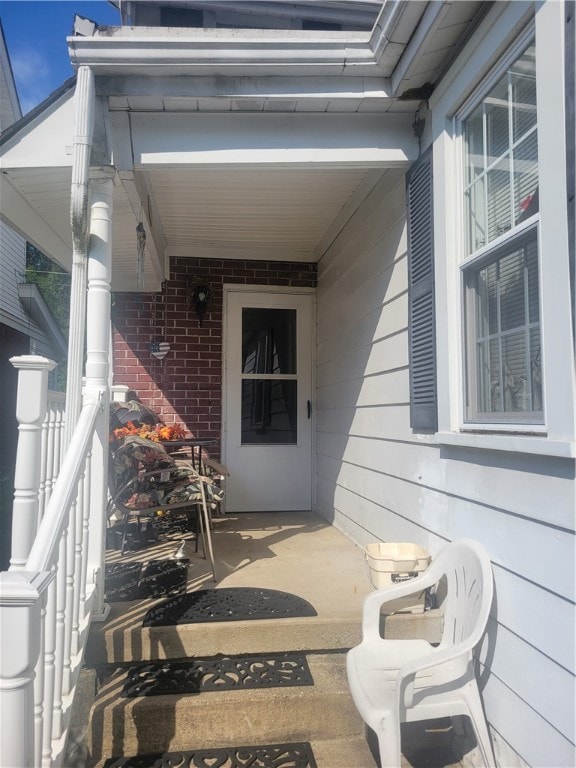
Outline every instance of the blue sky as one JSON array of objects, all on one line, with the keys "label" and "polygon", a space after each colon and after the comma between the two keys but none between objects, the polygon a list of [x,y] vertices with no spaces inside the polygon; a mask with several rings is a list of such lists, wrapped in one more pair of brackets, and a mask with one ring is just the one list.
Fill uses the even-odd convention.
[{"label": "blue sky", "polygon": [[71,33],[75,13],[105,25],[119,25],[119,12],[105,0],[0,0],[0,15],[23,115],[38,104],[74,73],[68,57],[66,39]]}]

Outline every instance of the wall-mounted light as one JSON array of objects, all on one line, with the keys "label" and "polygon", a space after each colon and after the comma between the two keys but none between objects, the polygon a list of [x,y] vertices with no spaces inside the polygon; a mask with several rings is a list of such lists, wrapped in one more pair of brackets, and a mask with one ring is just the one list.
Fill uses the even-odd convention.
[{"label": "wall-mounted light", "polygon": [[210,285],[205,281],[200,281],[189,285],[189,304],[191,304],[195,311],[199,319],[199,324],[202,328],[204,317],[209,310],[212,297],[212,291]]}]

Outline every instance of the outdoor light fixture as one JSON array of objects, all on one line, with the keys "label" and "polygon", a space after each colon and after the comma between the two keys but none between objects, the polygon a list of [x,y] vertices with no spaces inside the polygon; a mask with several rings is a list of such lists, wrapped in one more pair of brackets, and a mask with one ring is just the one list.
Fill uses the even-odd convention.
[{"label": "outdoor light fixture", "polygon": [[195,311],[199,319],[200,328],[203,324],[203,318],[208,311],[210,306],[212,295],[212,291],[210,286],[206,281],[202,281],[190,285],[189,292],[189,304],[191,304]]}]

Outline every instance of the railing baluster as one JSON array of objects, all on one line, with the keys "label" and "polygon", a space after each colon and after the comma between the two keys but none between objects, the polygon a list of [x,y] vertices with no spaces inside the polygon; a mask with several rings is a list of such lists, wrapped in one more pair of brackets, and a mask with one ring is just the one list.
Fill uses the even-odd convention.
[{"label": "railing baluster", "polygon": [[[42,768],[51,768],[52,762],[52,733],[55,675],[56,622],[56,574],[48,589],[46,612],[44,646],[44,697],[43,712],[44,722],[42,746]],[[57,572],[57,565],[53,570]]]},{"label": "railing baluster", "polygon": [[60,540],[58,561],[59,565],[56,581],[56,621],[55,668],[52,737],[57,740],[62,735],[63,727],[63,678],[64,656],[65,630],[66,590],[67,538],[64,532]]},{"label": "railing baluster", "polygon": [[54,432],[54,457],[52,477],[52,488],[54,485],[59,475],[62,464],[63,456],[63,440],[62,417],[61,410],[57,415]]},{"label": "railing baluster", "polygon": [[46,468],[45,493],[45,505],[47,505],[51,495],[54,482],[55,470],[54,468],[57,460],[55,456],[56,424],[55,420],[50,420],[48,426],[48,438],[47,445]]},{"label": "railing baluster", "polygon": [[43,713],[44,711],[44,681],[45,649],[45,632],[47,595],[44,595],[40,616],[40,651],[35,669],[34,688],[34,766],[40,766],[42,762],[43,733],[44,723]]},{"label": "railing baluster", "polygon": [[83,560],[83,551],[82,547],[83,539],[83,526],[84,516],[85,494],[84,486],[85,474],[82,474],[79,481],[78,488],[78,494],[75,509],[76,513],[75,522],[74,565],[73,578],[73,586],[74,590],[71,629],[71,654],[74,656],[79,653],[80,649],[79,627],[81,615],[81,609],[80,605],[82,588]]},{"label": "railing baluster", "polygon": [[82,619],[86,616],[92,604],[87,604],[87,592],[86,594],[88,562],[90,521],[90,500],[92,476],[91,473],[91,451],[87,454],[84,478],[84,494],[83,509],[82,532],[82,542],[83,564],[81,575],[80,588],[81,615]]},{"label": "railing baluster", "polygon": [[51,404],[49,399],[45,416],[42,425],[41,447],[40,470],[40,475],[38,497],[38,526],[39,526],[44,514],[46,502],[46,491],[48,448],[49,434],[51,419]]},{"label": "railing baluster", "polygon": [[68,530],[66,536],[66,585],[65,608],[64,638],[63,657],[63,675],[62,692],[64,696],[69,693],[72,687],[71,664],[71,649],[74,603],[74,579],[76,560],[76,514],[77,500],[70,508]]}]

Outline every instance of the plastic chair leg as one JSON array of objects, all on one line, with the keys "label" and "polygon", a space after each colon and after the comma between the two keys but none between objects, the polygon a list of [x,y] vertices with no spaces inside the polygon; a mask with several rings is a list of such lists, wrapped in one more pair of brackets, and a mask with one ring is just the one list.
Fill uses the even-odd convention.
[{"label": "plastic chair leg", "polygon": [[381,768],[400,768],[401,764],[401,739],[400,724],[394,717],[389,717],[382,720],[381,726],[377,733],[379,747],[380,761]]},{"label": "plastic chair leg", "polygon": [[487,726],[480,696],[475,681],[467,689],[463,691],[464,698],[469,711],[470,720],[476,737],[478,747],[481,753],[483,762],[485,768],[495,768],[496,765],[491,740]]}]

